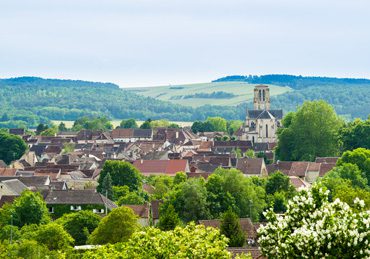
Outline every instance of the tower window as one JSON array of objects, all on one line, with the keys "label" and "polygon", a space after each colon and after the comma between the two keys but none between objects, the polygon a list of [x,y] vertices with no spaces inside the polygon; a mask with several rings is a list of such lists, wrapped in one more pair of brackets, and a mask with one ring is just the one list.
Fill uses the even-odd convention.
[{"label": "tower window", "polygon": [[265,90],[263,90],[262,93],[262,100],[265,101]]},{"label": "tower window", "polygon": [[263,91],[259,90],[259,99],[261,102],[262,98],[262,92]]},{"label": "tower window", "polygon": [[268,139],[268,125],[266,123],[266,136]]}]

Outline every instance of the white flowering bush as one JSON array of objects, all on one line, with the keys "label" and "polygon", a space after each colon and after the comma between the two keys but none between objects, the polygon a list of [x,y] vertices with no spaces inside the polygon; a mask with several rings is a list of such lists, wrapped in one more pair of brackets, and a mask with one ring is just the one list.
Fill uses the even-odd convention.
[{"label": "white flowering bush", "polygon": [[355,203],[356,208],[352,209],[345,203],[337,199],[333,202],[328,202],[328,197],[329,191],[324,191],[319,185],[315,185],[309,190],[303,190],[288,203],[287,210],[284,215],[276,215],[271,209],[264,214],[268,222],[265,226],[261,226],[258,231],[258,241],[261,247],[261,250],[264,255],[272,258],[370,258],[370,212],[363,209],[365,205],[363,201],[356,198]]}]

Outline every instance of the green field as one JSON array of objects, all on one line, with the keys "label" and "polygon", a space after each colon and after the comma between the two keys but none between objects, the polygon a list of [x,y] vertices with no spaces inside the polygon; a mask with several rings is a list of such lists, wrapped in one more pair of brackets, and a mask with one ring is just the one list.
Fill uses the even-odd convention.
[{"label": "green field", "polygon": [[[74,121],[68,121],[62,120],[64,121],[58,120],[52,120],[52,123],[56,125],[59,125],[62,121],[66,126],[68,128],[72,128],[74,123]],[[188,122],[174,121],[170,121],[170,123],[175,123],[179,125],[181,127],[188,127],[192,126],[192,122]],[[115,128],[120,125],[121,120],[112,120],[111,122],[114,128]],[[145,121],[137,121],[137,123],[139,126]]]},{"label": "green field", "polygon": [[[253,89],[256,84],[250,84],[243,82],[213,82],[211,83],[188,84],[182,85],[156,86],[154,87],[127,88],[126,90],[132,91],[143,96],[149,97],[182,105],[197,107],[208,104],[211,105],[234,106],[252,99],[253,97]],[[192,95],[198,93],[212,93],[214,92],[224,92],[233,94],[235,96],[228,98],[192,98],[184,99],[183,97],[187,95]],[[270,87],[271,96],[279,95],[293,90],[288,87],[269,85]]]}]

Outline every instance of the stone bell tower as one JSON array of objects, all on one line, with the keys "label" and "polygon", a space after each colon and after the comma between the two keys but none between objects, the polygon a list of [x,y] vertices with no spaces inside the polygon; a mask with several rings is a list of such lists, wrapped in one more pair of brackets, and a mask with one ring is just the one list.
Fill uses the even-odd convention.
[{"label": "stone bell tower", "polygon": [[270,110],[270,96],[269,87],[266,85],[256,85],[254,89],[254,110]]}]

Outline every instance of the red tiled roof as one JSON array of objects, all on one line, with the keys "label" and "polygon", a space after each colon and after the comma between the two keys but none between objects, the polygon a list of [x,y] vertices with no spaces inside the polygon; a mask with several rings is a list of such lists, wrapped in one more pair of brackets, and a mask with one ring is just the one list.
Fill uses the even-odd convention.
[{"label": "red tiled roof", "polygon": [[316,158],[315,162],[318,163],[332,163],[336,164],[337,161],[339,157],[316,157]]},{"label": "red tiled roof", "polygon": [[132,209],[137,216],[141,218],[148,218],[149,216],[149,209],[148,205],[144,204],[146,205],[122,205],[124,206]]},{"label": "red tiled roof", "polygon": [[188,160],[138,160],[133,163],[133,164],[141,173],[146,174],[161,174],[174,175],[178,172],[182,171],[186,172]]},{"label": "red tiled roof", "polygon": [[253,174],[257,175],[261,174],[262,167],[263,163],[263,158],[241,158],[237,160],[237,163],[236,168],[240,170],[245,174]]},{"label": "red tiled roof", "polygon": [[309,162],[293,162],[290,170],[288,174],[290,176],[305,177],[305,174],[307,170]]},{"label": "red tiled roof", "polygon": [[0,176],[15,176],[17,169],[11,168],[0,168]]},{"label": "red tiled roof", "polygon": [[301,187],[307,187],[310,185],[304,181],[300,178],[293,176],[288,177],[290,178],[290,181],[293,186],[297,189]]},{"label": "red tiled roof", "polygon": [[134,134],[134,129],[114,129],[113,131],[112,129],[111,137],[114,138],[132,138]]},{"label": "red tiled roof", "polygon": [[319,176],[322,177],[328,172],[333,169],[336,165],[335,163],[322,163],[320,169]]},{"label": "red tiled roof", "polygon": [[321,163],[310,162],[308,166],[307,171],[313,172],[311,171],[313,171],[317,172],[321,170],[320,169]]}]

